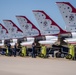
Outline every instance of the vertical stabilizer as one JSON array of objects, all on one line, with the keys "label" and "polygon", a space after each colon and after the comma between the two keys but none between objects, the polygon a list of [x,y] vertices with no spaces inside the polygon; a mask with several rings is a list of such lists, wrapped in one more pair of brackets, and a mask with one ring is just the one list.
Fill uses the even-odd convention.
[{"label": "vertical stabilizer", "polygon": [[0,22],[0,40],[10,39],[8,32],[8,31]]},{"label": "vertical stabilizer", "polygon": [[4,23],[9,33],[11,38],[23,38],[24,36],[23,35],[23,31],[16,25],[10,20],[3,20]]},{"label": "vertical stabilizer", "polygon": [[46,33],[52,35],[64,34],[67,33],[67,32],[63,30],[50,18],[44,11],[40,10],[33,10],[33,12],[38,23],[41,29],[42,30]]},{"label": "vertical stabilizer", "polygon": [[32,37],[36,36],[40,36],[41,34],[40,35],[40,30],[28,19],[24,16],[16,16],[17,19],[20,25],[22,30],[23,30],[24,34],[24,35],[28,37],[29,35],[29,37],[32,36]]},{"label": "vertical stabilizer", "polygon": [[68,2],[56,2],[62,16],[66,24],[66,29],[67,31],[76,32],[76,8],[75,8]]}]

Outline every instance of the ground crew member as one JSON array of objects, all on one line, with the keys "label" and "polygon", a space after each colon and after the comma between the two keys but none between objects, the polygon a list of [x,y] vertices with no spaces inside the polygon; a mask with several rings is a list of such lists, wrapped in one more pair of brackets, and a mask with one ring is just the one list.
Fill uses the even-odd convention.
[{"label": "ground crew member", "polygon": [[41,50],[41,54],[45,55],[44,56],[45,58],[46,54],[46,46],[44,45],[42,45]]},{"label": "ground crew member", "polygon": [[8,55],[11,56],[12,54],[11,48],[11,44],[9,42],[7,46],[8,48]]},{"label": "ground crew member", "polygon": [[17,45],[17,43],[15,43],[14,48],[14,57],[16,57]]},{"label": "ground crew member", "polygon": [[36,49],[35,51],[36,47],[36,43],[33,43],[32,46],[32,58],[36,58]]}]

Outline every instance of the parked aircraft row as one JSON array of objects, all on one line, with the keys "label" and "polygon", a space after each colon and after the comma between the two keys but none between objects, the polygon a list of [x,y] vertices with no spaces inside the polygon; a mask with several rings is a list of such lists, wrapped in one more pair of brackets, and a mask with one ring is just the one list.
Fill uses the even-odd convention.
[{"label": "parked aircraft row", "polygon": [[[63,30],[60,26],[53,21],[44,11],[40,10],[33,10],[34,15],[37,21],[39,26],[40,26],[41,29],[39,30],[26,16],[18,15],[16,17],[18,21],[21,28],[21,30],[13,21],[9,20],[3,20],[5,27],[1,24],[0,25],[0,41],[1,39],[3,43],[1,44],[0,45],[2,46],[4,42],[3,40],[12,39],[13,39],[13,43],[10,44],[13,45],[18,41],[16,40],[20,39],[24,38],[24,40],[26,40],[21,43],[23,45],[31,45],[34,41],[35,39],[44,40],[42,41],[38,41],[42,44],[48,44],[55,43],[57,41],[58,37],[59,34],[60,36],[65,38],[69,37],[72,41],[72,38],[74,38],[73,40],[75,39],[76,35],[76,33],[72,31],[76,31],[76,26],[75,28],[76,20],[76,9],[74,9],[72,5],[70,3],[64,2],[57,2],[57,4],[59,8],[59,10],[60,10],[65,22],[66,22],[66,25],[68,25],[68,31]],[[66,39],[65,42],[66,40],[68,41],[70,40]],[[69,14],[68,12],[69,10]],[[73,28],[72,26],[73,24]],[[26,41],[27,39],[27,43]]]}]

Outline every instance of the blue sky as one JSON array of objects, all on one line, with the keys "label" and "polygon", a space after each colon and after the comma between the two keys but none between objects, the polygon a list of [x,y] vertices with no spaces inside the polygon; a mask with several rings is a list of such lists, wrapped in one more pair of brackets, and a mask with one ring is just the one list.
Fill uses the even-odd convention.
[{"label": "blue sky", "polygon": [[76,0],[0,0],[0,24],[1,22],[4,26],[3,20],[6,19],[12,20],[14,23],[20,27],[17,20],[15,16],[17,15],[21,15],[25,16],[33,22],[33,24],[34,24],[39,28],[38,24],[36,20],[32,11],[33,10],[42,10],[46,12],[60,27],[64,29],[65,29],[65,24],[62,17],[56,4],[56,2],[70,2],[75,8],[76,6]]}]

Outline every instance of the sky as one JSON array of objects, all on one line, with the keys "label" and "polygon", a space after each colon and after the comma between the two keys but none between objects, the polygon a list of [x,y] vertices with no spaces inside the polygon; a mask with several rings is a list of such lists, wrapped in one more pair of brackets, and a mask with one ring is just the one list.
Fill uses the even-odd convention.
[{"label": "sky", "polygon": [[46,12],[62,29],[65,29],[65,24],[59,10],[56,4],[56,2],[70,2],[76,9],[76,0],[0,0],[0,23],[4,25],[3,20],[7,20],[5,19],[10,20],[12,20],[16,25],[20,27],[20,26],[15,16],[18,15],[22,15],[27,17],[34,25],[40,29],[38,24],[36,20],[32,11],[33,10],[42,10]]}]

